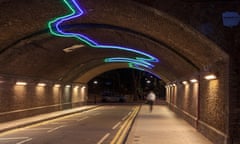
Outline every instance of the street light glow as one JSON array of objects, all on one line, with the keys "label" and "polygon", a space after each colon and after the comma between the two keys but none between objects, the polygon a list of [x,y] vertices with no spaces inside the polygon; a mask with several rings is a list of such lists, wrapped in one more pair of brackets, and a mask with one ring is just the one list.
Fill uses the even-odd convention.
[{"label": "street light glow", "polygon": [[93,83],[96,84],[98,84],[98,81],[95,80]]}]

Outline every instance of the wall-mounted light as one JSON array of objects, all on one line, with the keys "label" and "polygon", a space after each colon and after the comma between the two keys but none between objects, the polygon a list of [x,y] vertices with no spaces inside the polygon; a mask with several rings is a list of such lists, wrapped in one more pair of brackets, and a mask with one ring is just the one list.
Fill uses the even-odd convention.
[{"label": "wall-mounted light", "polygon": [[191,83],[195,83],[199,81],[196,79],[191,79],[190,81]]},{"label": "wall-mounted light", "polygon": [[16,85],[20,85],[23,86],[27,85],[27,82],[16,82]]},{"label": "wall-mounted light", "polygon": [[79,87],[80,86],[75,86],[74,89],[78,89]]},{"label": "wall-mounted light", "polygon": [[46,86],[46,83],[38,83],[37,86],[44,87]]},{"label": "wall-mounted light", "polygon": [[169,88],[169,86],[167,85],[165,85],[165,88]]},{"label": "wall-mounted light", "polygon": [[64,87],[69,88],[71,87],[71,85],[67,85]]},{"label": "wall-mounted light", "polygon": [[57,88],[61,87],[61,85],[59,84],[55,84],[54,87]]},{"label": "wall-mounted light", "polygon": [[176,87],[178,85],[174,84],[173,83],[173,87]]},{"label": "wall-mounted light", "polygon": [[82,89],[85,89],[86,87],[87,86],[82,86]]},{"label": "wall-mounted light", "polygon": [[216,79],[216,75],[212,74],[208,74],[210,75],[206,75],[204,78],[204,79],[209,80],[211,80]]},{"label": "wall-mounted light", "polygon": [[187,81],[183,81],[182,84],[187,85],[189,83]]}]

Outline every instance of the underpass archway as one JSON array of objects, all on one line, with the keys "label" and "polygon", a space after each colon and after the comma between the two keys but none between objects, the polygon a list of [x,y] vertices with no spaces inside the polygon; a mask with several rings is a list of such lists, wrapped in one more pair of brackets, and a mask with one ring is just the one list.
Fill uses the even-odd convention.
[{"label": "underpass archway", "polygon": [[[224,141],[228,141],[229,127],[229,56],[221,48],[190,26],[165,13],[160,10],[141,4],[136,1],[119,1],[113,2],[109,0],[102,2],[95,0],[85,1],[79,0],[78,2],[83,8],[86,14],[81,18],[69,21],[63,27],[66,31],[81,33],[90,37],[100,43],[107,44],[115,44],[136,49],[153,55],[160,60],[151,71],[161,77],[167,84],[168,97],[170,98],[169,104],[172,109],[191,123],[211,139],[215,140],[215,138]],[[61,83],[65,85],[76,83],[84,85],[92,78],[103,72],[118,68],[128,68],[128,63],[105,63],[104,59],[111,56],[137,57],[138,54],[112,49],[94,49],[75,39],[54,36],[49,34],[45,23],[55,17],[62,16],[69,13],[69,9],[60,2],[43,0],[40,5],[37,0],[24,4],[20,1],[14,2],[10,0],[5,2],[1,2],[1,16],[3,17],[0,21],[2,23],[0,40],[0,72],[2,79],[8,84],[1,87],[7,95],[11,98],[8,100],[3,99],[2,101],[8,101],[13,107],[8,109],[2,109],[3,113],[16,110],[30,108],[28,101],[24,106],[19,106],[19,102],[24,102],[24,100],[14,96],[15,89],[13,89],[15,82],[24,79],[28,79],[33,85],[26,91],[30,91],[29,97],[35,98],[35,94],[31,93],[38,81],[45,81],[50,85],[46,88],[50,89],[54,83]],[[182,81],[188,81],[193,78],[197,78],[199,85],[198,87],[199,93],[192,93],[193,86],[189,86],[188,91]],[[208,73],[217,75],[217,79],[213,80],[214,82],[203,79]],[[77,45],[83,45],[82,47],[69,52],[63,50]],[[43,106],[45,101],[43,99],[41,103],[37,103],[33,107]],[[20,6],[22,10],[9,12],[8,11]],[[60,102],[56,100],[52,100],[48,105],[53,105]],[[71,99],[65,99],[67,103],[72,103]],[[190,98],[196,104],[191,106]],[[11,102],[11,99],[16,99],[17,103]],[[62,87],[62,91],[66,89]],[[21,95],[25,95],[24,91]],[[47,95],[51,95],[50,91]],[[72,95],[66,94],[68,97]],[[192,94],[194,98],[190,97]]]}]

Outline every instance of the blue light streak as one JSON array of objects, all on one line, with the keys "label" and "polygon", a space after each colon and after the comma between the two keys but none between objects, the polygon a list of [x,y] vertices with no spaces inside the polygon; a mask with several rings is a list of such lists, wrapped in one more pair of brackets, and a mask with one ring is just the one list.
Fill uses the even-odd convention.
[{"label": "blue light streak", "polygon": [[103,61],[108,62],[124,62],[131,63],[134,65],[139,66],[137,65],[150,69],[154,67],[155,66],[149,62],[159,62],[159,60],[155,57],[151,55],[146,53],[132,48],[119,46],[115,45],[108,45],[100,44],[95,41],[91,39],[85,35],[79,33],[65,32],[62,28],[61,30],[61,26],[64,22],[81,17],[84,13],[80,6],[76,1],[77,0],[63,0],[64,2],[68,7],[71,11],[72,13],[67,15],[56,18],[48,23],[48,28],[49,26],[50,33],[56,36],[63,37],[71,37],[76,38],[90,47],[95,48],[114,49],[122,50],[125,51],[132,52],[136,54],[142,55],[145,57],[125,58],[108,58]]}]

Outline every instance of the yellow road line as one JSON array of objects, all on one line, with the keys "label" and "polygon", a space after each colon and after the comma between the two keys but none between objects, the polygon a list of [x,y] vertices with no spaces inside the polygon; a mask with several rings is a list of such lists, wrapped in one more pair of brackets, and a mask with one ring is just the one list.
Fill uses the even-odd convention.
[{"label": "yellow road line", "polygon": [[136,107],[135,107],[133,112],[131,114],[126,120],[118,131],[117,133],[111,142],[111,144],[122,144],[127,133],[133,121],[133,120],[136,116],[140,108],[140,106]]}]

